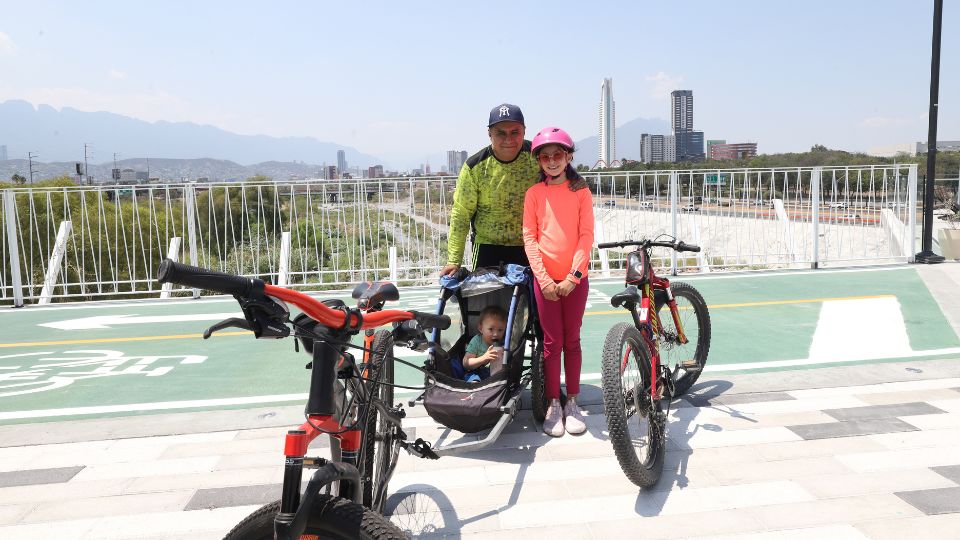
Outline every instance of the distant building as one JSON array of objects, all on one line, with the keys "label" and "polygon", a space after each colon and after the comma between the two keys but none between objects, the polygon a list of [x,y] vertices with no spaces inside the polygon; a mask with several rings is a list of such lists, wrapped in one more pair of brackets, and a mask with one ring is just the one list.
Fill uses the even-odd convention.
[{"label": "distant building", "polygon": [[683,131],[675,132],[676,144],[676,162],[696,162],[703,161],[705,156],[704,151],[704,135],[702,131],[694,131]]},{"label": "distant building", "polygon": [[345,156],[345,150],[337,150],[337,161],[338,161],[337,165],[338,171],[344,172],[348,170],[347,163]]},{"label": "distant building", "polygon": [[457,176],[459,173],[468,156],[467,151],[461,151],[449,150],[447,153],[447,172],[452,175]]},{"label": "distant building", "polygon": [[664,135],[654,134],[641,134],[641,147],[640,151],[642,163],[658,163],[664,161]]},{"label": "distant building", "polygon": [[711,152],[711,147],[716,144],[726,144],[726,140],[707,140],[705,144],[705,153],[708,159],[713,159]]},{"label": "distant building", "polygon": [[382,165],[376,165],[368,168],[368,178],[380,178],[384,177],[384,170]]},{"label": "distant building", "polygon": [[692,90],[676,90],[671,93],[671,127],[674,132],[693,130],[693,99]]},{"label": "distant building", "polygon": [[324,168],[324,172],[323,177],[326,180],[333,180],[339,178],[338,170],[337,166],[329,165]]},{"label": "distant building", "polygon": [[8,160],[8,156],[7,147],[6,145],[0,145],[0,161],[6,161]]},{"label": "distant building", "polygon": [[741,160],[756,157],[757,153],[757,143],[732,143],[730,144],[715,144],[710,146],[710,160]]},{"label": "distant building", "polygon": [[599,107],[599,151],[598,160],[596,166],[603,167],[613,167],[616,160],[615,129],[615,104],[612,91],[612,78],[604,78],[601,88],[601,97]]},{"label": "distant building", "polygon": [[676,135],[665,135],[663,138],[663,162],[674,163],[677,161],[677,150]]},{"label": "distant building", "polygon": [[[942,152],[946,151],[951,152],[956,152],[960,151],[960,141],[937,141],[936,146],[938,152]],[[916,142],[916,154],[924,154],[928,152],[928,144],[923,142]]]}]

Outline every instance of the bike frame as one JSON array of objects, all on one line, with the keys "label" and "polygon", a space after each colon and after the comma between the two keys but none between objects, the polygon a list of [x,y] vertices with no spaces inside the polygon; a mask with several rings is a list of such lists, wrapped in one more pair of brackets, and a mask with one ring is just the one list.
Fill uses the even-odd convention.
[{"label": "bike frame", "polygon": [[[641,297],[639,309],[633,308],[631,312],[635,326],[640,332],[650,353],[651,361],[651,395],[658,399],[657,377],[652,375],[660,372],[659,338],[661,331],[661,322],[656,308],[655,291],[660,290],[665,291],[670,312],[678,332],[678,338],[683,345],[688,342],[683,330],[676,301],[670,288],[669,280],[655,275],[651,264],[647,270],[647,274],[641,289]],[[629,360],[629,356],[625,355],[621,365],[621,372],[626,368],[626,364]]]}]

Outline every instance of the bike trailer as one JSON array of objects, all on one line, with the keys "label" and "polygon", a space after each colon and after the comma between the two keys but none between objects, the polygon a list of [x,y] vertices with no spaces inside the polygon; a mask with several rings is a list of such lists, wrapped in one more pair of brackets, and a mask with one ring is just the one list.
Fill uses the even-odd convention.
[{"label": "bike trailer", "polygon": [[[420,402],[434,420],[449,429],[464,433],[474,433],[491,430],[482,440],[432,447],[438,455],[478,450],[492,443],[517,413],[521,393],[530,383],[531,374],[527,362],[528,350],[537,351],[539,328],[536,322],[536,310],[531,284],[533,280],[530,270],[526,267],[511,264],[503,268],[483,268],[468,274],[464,271],[456,276],[442,278],[438,314],[450,303],[459,306],[461,318],[460,335],[448,351],[430,351],[424,367],[426,389],[420,397],[410,402],[411,406]],[[480,313],[491,304],[502,307],[507,315],[502,370],[478,382],[463,381],[464,369],[461,362],[466,346],[477,332]],[[430,341],[440,343],[440,333],[436,330]]]}]

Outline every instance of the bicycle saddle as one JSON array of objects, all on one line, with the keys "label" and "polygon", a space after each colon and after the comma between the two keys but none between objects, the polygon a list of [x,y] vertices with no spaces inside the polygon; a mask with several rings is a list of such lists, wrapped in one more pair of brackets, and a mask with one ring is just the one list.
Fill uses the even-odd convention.
[{"label": "bicycle saddle", "polygon": [[622,304],[631,302],[636,304],[640,302],[640,294],[636,286],[632,285],[626,287],[623,291],[612,296],[610,302],[613,307],[620,307]]},{"label": "bicycle saddle", "polygon": [[359,283],[352,292],[352,297],[358,300],[358,308],[365,310],[375,308],[380,309],[386,301],[397,301],[399,298],[399,292],[397,288],[393,283],[387,282],[368,282]]}]

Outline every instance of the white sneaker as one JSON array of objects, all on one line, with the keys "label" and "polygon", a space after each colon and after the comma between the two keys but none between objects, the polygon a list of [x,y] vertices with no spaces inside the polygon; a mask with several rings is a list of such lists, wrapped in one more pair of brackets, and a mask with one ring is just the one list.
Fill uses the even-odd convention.
[{"label": "white sneaker", "polygon": [[571,397],[568,399],[563,411],[564,416],[565,428],[567,432],[573,435],[578,435],[583,433],[587,430],[582,413],[577,404],[575,399]]},{"label": "white sneaker", "polygon": [[543,424],[543,429],[546,434],[555,437],[561,437],[564,433],[563,413],[559,400],[551,400],[547,410]]}]

